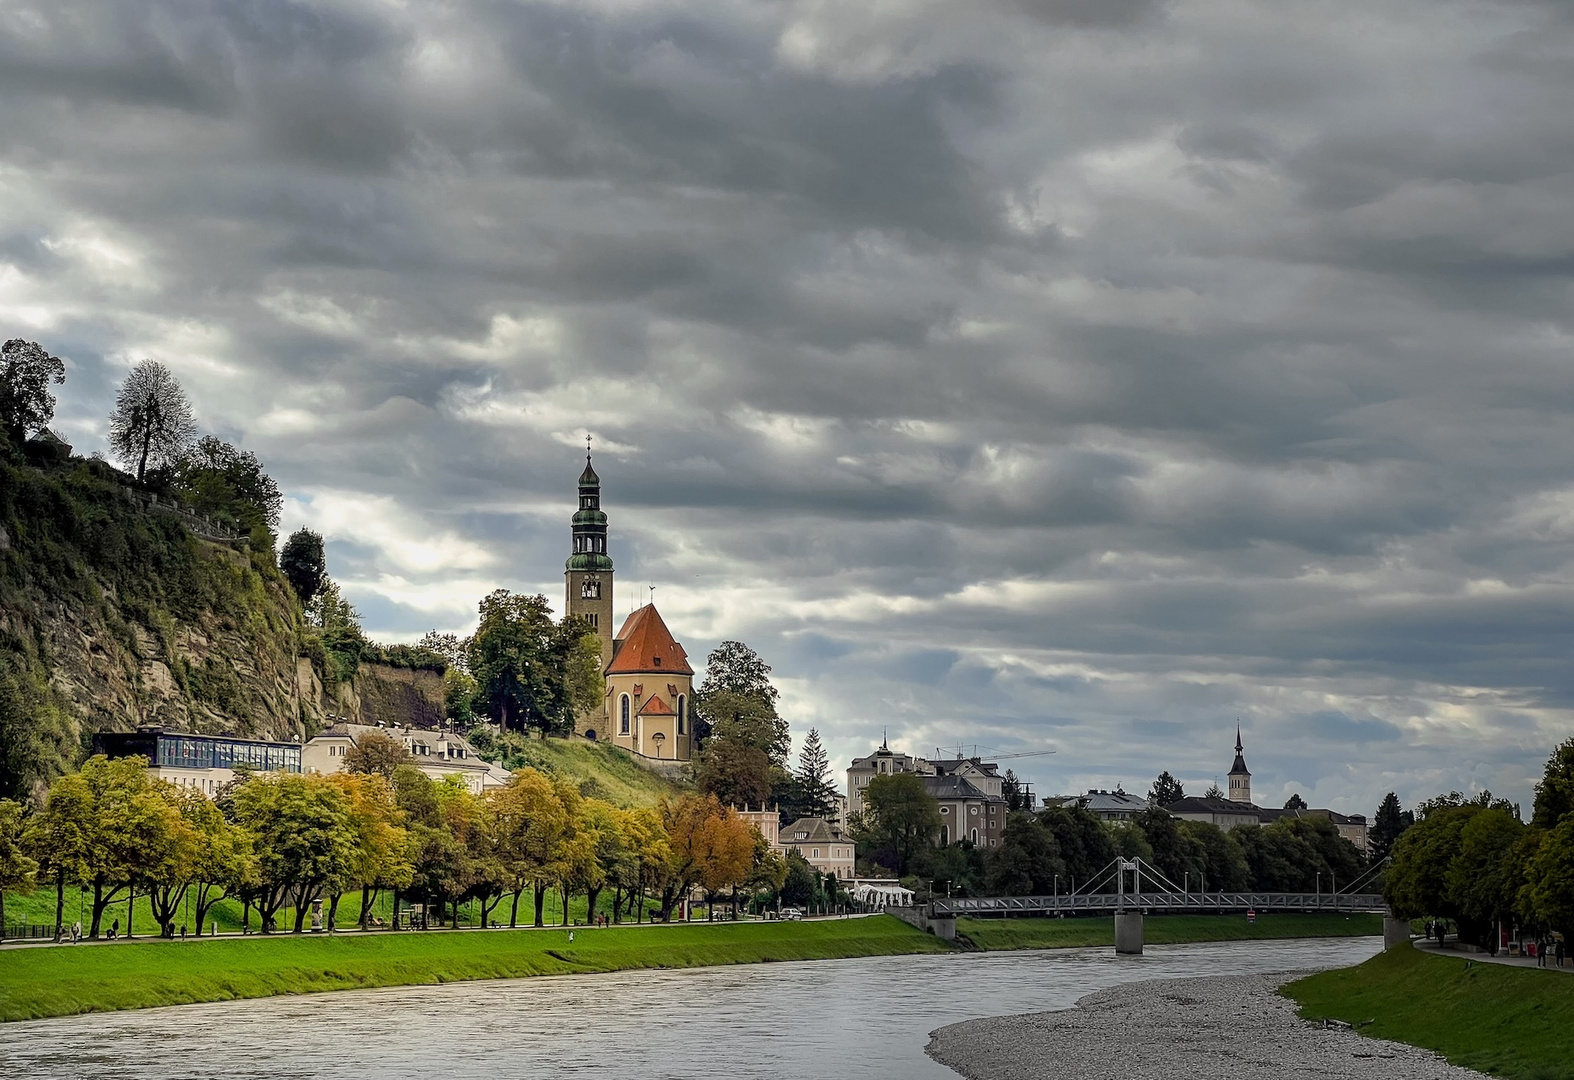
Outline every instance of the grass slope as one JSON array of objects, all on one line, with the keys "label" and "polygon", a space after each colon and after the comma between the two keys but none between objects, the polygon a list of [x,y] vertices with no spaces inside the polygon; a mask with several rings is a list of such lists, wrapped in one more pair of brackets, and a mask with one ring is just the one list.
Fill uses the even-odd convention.
[{"label": "grass slope", "polygon": [[1411,948],[1395,948],[1353,968],[1323,972],[1287,985],[1283,992],[1299,1004],[1303,1018],[1331,1017],[1359,1024],[1364,1034],[1423,1047],[1443,1054],[1450,1062],[1515,1080],[1561,1080],[1574,1077],[1574,976],[1564,972],[1510,967],[1426,954]]},{"label": "grass slope", "polygon": [[[1151,916],[1144,919],[1144,936],[1146,944],[1176,944],[1213,941],[1380,935],[1383,927],[1380,915],[1299,914],[1260,914],[1252,924],[1242,915],[1173,915]],[[983,950],[998,950],[1114,946],[1114,917],[1038,918],[1011,919],[958,919],[958,931]]]},{"label": "grass slope", "polygon": [[578,739],[518,737],[512,734],[487,757],[497,759],[510,770],[532,767],[576,784],[584,795],[600,798],[620,807],[629,808],[654,805],[662,796],[674,797],[685,792],[686,788],[636,764],[631,754],[607,743]]},{"label": "grass slope", "polygon": [[284,937],[29,948],[0,951],[0,1021],[94,1012],[358,988],[497,978],[949,951],[948,945],[893,918],[885,916],[844,920],[578,929],[573,945],[564,930]]}]

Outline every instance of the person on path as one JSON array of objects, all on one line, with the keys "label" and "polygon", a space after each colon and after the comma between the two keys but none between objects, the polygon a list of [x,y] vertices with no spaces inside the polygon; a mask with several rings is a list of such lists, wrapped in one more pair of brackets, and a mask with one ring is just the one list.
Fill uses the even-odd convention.
[{"label": "person on path", "polygon": [[1565,942],[1559,939],[1555,944],[1554,949],[1554,953],[1556,964],[1560,969],[1564,966],[1565,950]]},{"label": "person on path", "polygon": [[80,920],[74,922],[71,928],[71,936],[72,944],[79,943],[82,936],[82,928]]}]

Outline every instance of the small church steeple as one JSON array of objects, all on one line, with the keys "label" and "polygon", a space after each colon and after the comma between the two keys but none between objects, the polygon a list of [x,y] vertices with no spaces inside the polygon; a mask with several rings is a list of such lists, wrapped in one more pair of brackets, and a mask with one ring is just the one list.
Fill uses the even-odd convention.
[{"label": "small church steeple", "polygon": [[1235,746],[1235,758],[1228,777],[1228,798],[1233,801],[1251,805],[1251,775],[1244,761],[1243,748],[1240,726],[1238,722],[1237,729],[1237,740]]}]

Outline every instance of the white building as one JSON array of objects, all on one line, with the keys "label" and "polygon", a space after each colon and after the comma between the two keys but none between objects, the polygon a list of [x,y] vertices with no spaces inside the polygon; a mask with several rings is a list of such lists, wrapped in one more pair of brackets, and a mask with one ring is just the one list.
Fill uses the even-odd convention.
[{"label": "white building", "polygon": [[326,774],[344,770],[344,760],[350,749],[372,733],[381,733],[399,740],[411,756],[409,763],[434,781],[456,775],[474,795],[489,789],[505,785],[510,777],[509,772],[482,759],[468,741],[456,732],[337,723],[306,743],[301,753],[300,766],[305,772]]}]

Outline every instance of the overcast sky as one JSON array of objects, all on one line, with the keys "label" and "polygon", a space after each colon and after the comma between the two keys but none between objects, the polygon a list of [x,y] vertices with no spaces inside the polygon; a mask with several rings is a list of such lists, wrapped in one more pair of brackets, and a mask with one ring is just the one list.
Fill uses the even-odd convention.
[{"label": "overcast sky", "polygon": [[915,753],[958,742],[1045,756],[1008,761],[1043,793],[1148,784],[1168,768],[1195,794],[1228,771],[1239,717],[1259,803],[1279,806],[1291,792],[1350,813],[1459,787],[1526,800],[1551,746],[1574,733],[1574,287],[1574,6],[1560,0],[1306,0],[1288,5],[1217,0],[574,0],[568,2],[333,0],[0,0],[0,336],[34,338],[70,361],[56,427],[84,452],[102,448],[112,388],[137,359],[161,359],[186,385],[205,427],[259,454],[286,493],[285,530],[308,524],[328,537],[330,569],[379,639],[472,628],[477,600],[495,586],[561,597],[584,433],[596,436],[622,614],[650,594],[697,664],[723,638],[744,639],[772,664],[797,735],[817,724],[839,770],[881,739]]}]

